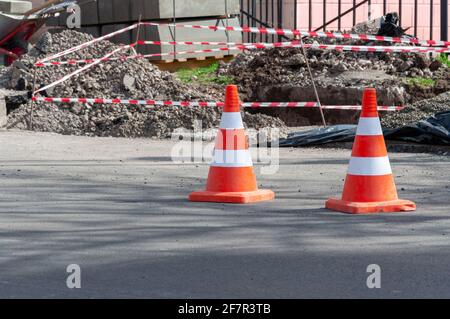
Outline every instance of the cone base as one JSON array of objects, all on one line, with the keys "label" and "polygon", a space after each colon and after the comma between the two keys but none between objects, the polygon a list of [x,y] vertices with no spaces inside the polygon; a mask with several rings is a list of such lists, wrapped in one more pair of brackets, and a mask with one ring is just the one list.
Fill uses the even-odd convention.
[{"label": "cone base", "polygon": [[416,207],[415,203],[407,200],[397,200],[382,202],[351,202],[335,199],[329,199],[326,203],[326,208],[335,211],[352,214],[359,214],[382,213],[386,213],[403,212],[414,211]]},{"label": "cone base", "polygon": [[214,192],[206,191],[194,192],[189,195],[189,200],[193,202],[210,202],[225,203],[244,204],[265,201],[274,200],[275,196],[274,192],[270,190],[256,190],[258,191],[244,192]]}]

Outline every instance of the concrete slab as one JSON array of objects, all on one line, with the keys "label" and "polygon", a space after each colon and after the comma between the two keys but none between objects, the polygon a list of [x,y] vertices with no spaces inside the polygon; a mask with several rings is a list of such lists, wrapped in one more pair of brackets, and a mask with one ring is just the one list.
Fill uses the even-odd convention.
[{"label": "concrete slab", "polygon": [[99,23],[99,16],[98,7],[96,1],[92,1],[94,2],[87,2],[81,5],[81,24],[86,26],[95,25]]},{"label": "concrete slab", "polygon": [[[111,33],[125,28],[129,26],[130,25],[124,24],[116,24],[112,25],[105,25],[101,26],[101,35],[106,35]],[[112,37],[111,41],[117,43],[128,44],[132,43],[131,32],[129,31],[118,34],[113,39]],[[84,29],[88,32],[89,30]],[[96,29],[92,29],[90,30],[94,30]]]},{"label": "concrete slab", "polygon": [[[233,32],[229,32],[227,38],[227,32],[223,31],[216,31],[197,29],[177,28],[174,33],[174,29],[166,26],[151,26],[143,28],[141,39],[166,42],[169,41],[188,41],[221,42],[229,42],[242,43],[242,37],[241,33]],[[148,45],[139,47],[138,50],[144,54],[173,52],[193,51],[218,48],[222,46],[177,45],[176,47],[167,45],[161,46]],[[222,26],[239,26],[239,20],[236,18],[220,19],[191,20],[180,22],[180,24],[186,24],[212,26],[218,24]],[[188,59],[192,58],[231,55],[241,52],[237,50],[229,50],[231,51],[204,53],[198,53],[183,55],[182,58]],[[161,58],[154,58],[154,60],[161,60]],[[163,60],[171,58],[165,57]],[[133,33],[136,34],[136,29]]]},{"label": "concrete slab", "polygon": [[[227,12],[225,9],[225,0],[210,0],[206,1],[200,0],[177,0],[175,3],[175,13],[177,18],[209,17],[210,16],[225,16],[228,11],[228,15],[240,13],[240,4],[239,0],[227,0]],[[159,19],[169,19],[173,17],[173,5],[172,1],[157,0],[153,0],[155,6],[159,6]]]},{"label": "concrete slab", "polygon": [[[152,12],[151,8],[148,1],[144,0],[136,0],[134,1],[130,1],[130,14],[132,21],[138,21],[140,17],[143,19],[149,19],[151,18],[146,18],[154,15]],[[156,11],[158,10],[154,10],[152,11]]]},{"label": "concrete slab", "polygon": [[[41,133],[0,131],[0,235],[2,246],[0,253],[0,298],[34,297],[39,298],[118,298],[344,298],[450,298],[450,244],[449,191],[450,157],[421,154],[391,154],[391,161],[401,198],[413,199],[419,207],[415,213],[353,216],[323,210],[325,199],[340,194],[350,154],[348,149],[280,149],[280,169],[276,175],[261,175],[260,164],[255,167],[261,187],[273,189],[277,196],[276,201],[242,206],[187,202],[187,196],[190,192],[204,187],[209,165],[195,164],[172,164],[170,155],[174,142],[142,139],[88,138]],[[82,288],[77,290],[66,289],[66,266],[73,263],[80,264],[82,271]],[[378,264],[381,268],[381,289],[368,289],[366,285],[368,264]]]},{"label": "concrete slab", "polygon": [[114,13],[113,0],[99,0],[95,2],[97,2],[99,23],[101,24],[105,23],[118,22],[124,22],[122,21],[114,21]]},{"label": "concrete slab", "polygon": [[[136,21],[141,14],[143,20],[168,19],[172,19],[174,15],[173,2],[165,0],[98,0],[98,10],[100,23],[121,23],[125,22]],[[225,0],[177,0],[175,3],[175,14],[177,18],[189,18],[226,16],[225,4]],[[240,14],[240,4],[239,0],[227,0],[228,15]]]},{"label": "concrete slab", "polygon": [[32,9],[32,3],[29,1],[9,0],[0,0],[0,12],[15,14],[22,14]]},{"label": "concrete slab", "polygon": [[[137,22],[140,16],[145,20],[164,20],[173,18],[173,6],[172,1],[154,0],[98,0],[95,2],[89,2],[81,5],[81,19],[82,26],[90,26],[98,24],[116,24]],[[178,19],[206,18],[224,16],[226,15],[225,6],[225,0],[211,0],[207,1],[201,0],[197,0],[183,1],[179,0],[176,4],[176,15]],[[235,15],[240,13],[240,7],[239,0],[228,0],[228,15]],[[67,17],[67,13],[62,13],[59,18],[49,20],[46,25],[55,26],[62,26],[66,25]]]},{"label": "concrete slab", "polygon": [[[81,24],[83,27],[94,26],[99,25],[99,17],[97,3],[94,1],[90,2],[80,4],[81,12]],[[46,26],[67,26],[67,21],[69,13],[65,12],[61,12],[59,16],[57,17],[50,18],[46,20]]]}]

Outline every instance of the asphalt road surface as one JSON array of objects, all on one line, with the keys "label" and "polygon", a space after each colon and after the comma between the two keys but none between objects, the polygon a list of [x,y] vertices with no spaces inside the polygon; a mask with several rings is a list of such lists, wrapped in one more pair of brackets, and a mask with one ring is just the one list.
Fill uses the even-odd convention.
[{"label": "asphalt road surface", "polygon": [[[186,200],[189,193],[204,187],[209,165],[191,163],[173,164],[170,154],[176,142],[145,139],[128,139],[73,137],[39,133],[0,131],[0,298],[136,298],[363,298],[450,297],[450,157],[426,154],[394,153],[390,155],[400,197],[415,201],[418,207],[416,212],[408,213],[355,216],[328,211],[323,208],[326,198],[340,195],[350,154],[349,150],[327,149],[280,149],[280,168],[275,175],[261,174],[262,163],[255,166],[260,186],[274,190],[277,197],[275,201],[248,205],[191,203]],[[68,289],[66,267],[75,263],[81,267],[81,289]],[[367,267],[372,264],[379,265],[381,270],[381,288],[369,289],[366,283],[368,276]]]}]

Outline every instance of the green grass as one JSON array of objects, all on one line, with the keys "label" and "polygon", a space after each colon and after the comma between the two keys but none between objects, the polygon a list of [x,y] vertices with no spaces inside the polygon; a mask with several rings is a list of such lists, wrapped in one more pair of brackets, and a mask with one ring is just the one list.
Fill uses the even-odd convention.
[{"label": "green grass", "polygon": [[436,81],[432,79],[428,78],[419,77],[415,77],[413,78],[408,78],[406,79],[408,84],[413,85],[420,85],[422,86],[431,87],[435,85]]},{"label": "green grass", "polygon": [[180,80],[185,83],[189,83],[196,82],[202,84],[208,84],[213,83],[223,85],[227,85],[232,83],[233,79],[228,76],[218,76],[217,71],[219,67],[219,63],[214,63],[206,67],[202,67],[193,69],[181,69],[176,72],[177,75]]},{"label": "green grass", "polygon": [[[436,82],[435,80],[429,78],[419,77],[408,77],[410,78],[405,78],[405,82],[410,85],[418,85],[426,87],[431,87],[435,86]],[[440,61],[441,63],[450,67],[450,62],[448,59],[448,54],[446,53],[442,53],[436,57],[436,60]]]},{"label": "green grass", "polygon": [[449,68],[450,66],[449,54],[445,53],[441,53],[436,59],[438,60],[445,65],[447,65]]}]

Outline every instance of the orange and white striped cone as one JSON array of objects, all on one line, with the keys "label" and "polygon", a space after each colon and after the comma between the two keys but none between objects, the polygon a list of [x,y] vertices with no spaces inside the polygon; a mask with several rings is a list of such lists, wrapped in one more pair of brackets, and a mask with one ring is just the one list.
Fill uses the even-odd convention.
[{"label": "orange and white striped cone", "polygon": [[326,208],[331,210],[354,214],[413,211],[417,208],[414,202],[398,199],[398,195],[393,176],[377,109],[377,97],[375,89],[366,89],[364,92],[361,117],[358,126],[347,176],[344,187],[342,199],[329,199],[326,203]]},{"label": "orange and white striped cone", "polygon": [[242,120],[240,109],[240,104],[237,87],[231,85],[226,87],[226,98],[223,113],[214,151],[214,158],[210,168],[208,179],[205,191],[194,192],[189,195],[189,200],[196,202],[207,202],[236,203],[240,204],[271,200],[275,197],[274,193],[270,190],[259,190],[253,168],[253,164],[247,138]]}]

